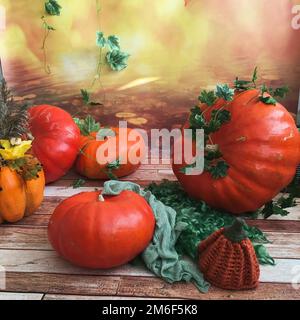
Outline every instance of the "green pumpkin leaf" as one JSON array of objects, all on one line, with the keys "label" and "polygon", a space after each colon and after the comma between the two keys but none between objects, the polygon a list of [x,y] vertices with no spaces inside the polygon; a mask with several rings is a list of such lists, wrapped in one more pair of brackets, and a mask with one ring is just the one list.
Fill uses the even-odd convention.
[{"label": "green pumpkin leaf", "polygon": [[82,135],[87,136],[89,136],[91,132],[96,132],[100,130],[100,123],[96,122],[94,118],[90,115],[88,115],[85,119],[73,118],[74,121],[79,128]]},{"label": "green pumpkin leaf", "polygon": [[83,101],[85,104],[89,104],[90,100],[90,93],[85,89],[80,89]]},{"label": "green pumpkin leaf", "polygon": [[99,31],[97,31],[96,34],[96,45],[101,48],[104,48],[106,46],[107,42],[104,36],[104,33]]},{"label": "green pumpkin leaf", "polygon": [[79,179],[75,181],[74,181],[71,186],[74,188],[72,189],[76,189],[82,187],[86,182],[87,181],[83,179]]},{"label": "green pumpkin leaf", "polygon": [[285,98],[289,92],[289,87],[287,86],[282,86],[284,87],[279,87],[274,89],[272,93],[272,94],[274,97]]},{"label": "green pumpkin leaf", "polygon": [[202,113],[202,112],[198,106],[192,107],[189,119],[190,127],[192,128],[199,129],[203,128],[206,123],[206,121],[203,116]]},{"label": "green pumpkin leaf", "polygon": [[227,171],[228,173],[229,166],[224,160],[220,160],[214,165],[210,165],[207,171],[211,174],[213,179],[218,179],[223,178],[227,176]]},{"label": "green pumpkin leaf", "polygon": [[127,53],[123,52],[119,50],[111,50],[113,51],[109,51],[106,55],[106,60],[111,69],[115,71],[120,71],[124,69],[128,66],[127,63],[128,59],[130,55]]},{"label": "green pumpkin leaf", "polygon": [[231,114],[229,110],[224,109],[222,110],[213,110],[211,114],[211,118],[216,120],[220,121],[222,125],[230,121],[231,119]]},{"label": "green pumpkin leaf", "polygon": [[103,141],[105,138],[110,137],[115,137],[116,135],[115,131],[110,128],[102,128],[97,132],[97,136],[96,136],[98,141]]},{"label": "green pumpkin leaf", "polygon": [[61,12],[62,7],[61,7],[57,1],[58,0],[50,0],[46,2],[45,3],[45,10],[49,15],[53,15],[59,16]]},{"label": "green pumpkin leaf", "polygon": [[216,85],[216,93],[215,93],[218,98],[221,98],[227,101],[232,101],[234,96],[234,89],[232,89],[226,84]]},{"label": "green pumpkin leaf", "polygon": [[276,99],[271,96],[265,96],[261,95],[259,98],[260,101],[268,105],[276,105],[277,101]]},{"label": "green pumpkin leaf", "polygon": [[202,103],[204,103],[210,106],[214,105],[217,99],[217,96],[216,96],[214,91],[212,91],[202,90],[198,98],[198,100]]},{"label": "green pumpkin leaf", "polygon": [[120,167],[120,160],[118,159],[112,162],[107,164],[106,166],[106,170],[103,171],[107,174],[107,175],[109,179],[114,180],[118,180],[118,178],[113,172],[113,170],[119,169]]},{"label": "green pumpkin leaf", "polygon": [[120,50],[120,41],[118,37],[114,35],[112,35],[107,38],[107,44],[111,51],[112,50]]},{"label": "green pumpkin leaf", "polygon": [[111,162],[106,165],[107,168],[110,169],[119,169],[120,167],[120,160],[118,159],[116,160]]},{"label": "green pumpkin leaf", "polygon": [[261,214],[263,215],[264,219],[266,219],[273,215],[286,216],[290,213],[282,207],[277,203],[273,201],[269,201],[271,202],[266,203],[264,207],[261,210]]},{"label": "green pumpkin leaf", "polygon": [[265,246],[258,244],[259,245],[254,245],[255,252],[259,262],[262,265],[276,265],[275,261],[269,254]]},{"label": "green pumpkin leaf", "polygon": [[253,73],[252,78],[252,83],[255,84],[256,84],[256,80],[258,79],[257,75],[258,67],[256,66]]}]

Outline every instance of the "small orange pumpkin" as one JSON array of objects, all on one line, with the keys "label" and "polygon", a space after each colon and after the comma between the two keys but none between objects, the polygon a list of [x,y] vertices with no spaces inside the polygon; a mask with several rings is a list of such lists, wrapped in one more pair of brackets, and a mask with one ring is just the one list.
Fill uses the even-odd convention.
[{"label": "small orange pumpkin", "polygon": [[[104,179],[127,176],[137,170],[141,163],[139,159],[143,159],[145,152],[145,145],[142,137],[135,129],[126,129],[121,133],[120,128],[110,128],[111,136],[104,136],[102,140],[97,140],[97,132],[92,132],[87,136],[82,135],[80,140],[81,150],[76,162],[76,169],[78,173],[90,179]],[[107,143],[107,148],[113,150],[112,154],[108,156],[111,160],[101,164],[97,162],[97,149]],[[120,144],[120,135],[124,134],[128,144]],[[131,133],[134,137],[138,137],[136,141],[129,140]],[[119,163],[119,159],[127,159],[127,163]],[[129,157],[133,157],[135,162],[134,164],[129,161]],[[107,129],[102,128],[99,133],[102,129],[105,133]]]},{"label": "small orange pumpkin", "polygon": [[252,244],[243,230],[244,221],[238,217],[231,227],[221,229],[215,232],[205,240],[201,242],[198,248],[199,258],[199,267],[206,280],[217,287],[230,290],[236,290],[253,289],[258,286],[260,271],[258,261]]},{"label": "small orange pumpkin", "polygon": [[[6,222],[16,222],[22,219],[23,217],[28,216],[34,213],[40,205],[43,199],[45,182],[44,172],[40,166],[35,177],[27,177],[17,170],[15,170],[8,166],[0,166],[0,223]],[[39,166],[37,159],[31,156],[26,156],[28,162],[35,166]]]}]

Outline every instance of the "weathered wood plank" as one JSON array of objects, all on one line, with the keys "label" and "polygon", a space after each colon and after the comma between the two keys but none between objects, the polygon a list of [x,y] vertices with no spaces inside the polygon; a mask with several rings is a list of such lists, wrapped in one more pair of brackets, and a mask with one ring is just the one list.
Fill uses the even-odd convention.
[{"label": "weathered wood plank", "polygon": [[[40,209],[34,214],[30,216],[25,218],[14,224],[5,224],[0,227],[11,227],[15,226],[30,227],[46,227],[48,224],[50,216],[53,212],[55,208],[64,198],[54,197],[46,197],[41,209]],[[296,221],[292,220],[291,221],[287,220],[282,221],[278,220],[272,220],[269,219],[265,220],[247,220],[247,224],[258,227],[265,232],[300,233],[300,223]]]},{"label": "weathered wood plank", "polygon": [[[47,232],[47,228],[43,227],[27,227],[15,226],[10,225],[9,227],[0,227],[0,249],[14,249],[37,250],[52,250],[48,240]],[[281,258],[300,259],[300,233],[287,233],[269,232],[265,232],[266,235],[272,243],[266,245],[271,255],[276,258]],[[49,219],[51,215],[38,215],[38,217],[43,217],[45,221]]]},{"label": "weathered wood plank", "polygon": [[292,288],[291,284],[265,283],[261,283],[256,290],[240,291],[231,291],[223,290],[212,287],[207,294],[202,294],[190,283],[185,284],[181,283],[170,284],[166,283],[159,279],[145,278],[141,277],[137,278],[127,277],[122,277],[120,283],[117,294],[120,295],[126,295],[138,297],[155,297],[174,298],[197,299],[208,299],[212,300],[225,299],[260,299],[264,300],[279,299],[286,300],[290,299],[299,300],[300,296],[298,291]]},{"label": "weathered wood plank", "polygon": [[[161,163],[157,164],[145,163],[146,164],[141,164],[139,168],[138,167],[138,171],[148,171],[157,170],[155,171],[162,170],[168,170],[168,171],[172,170],[172,166],[171,164]],[[73,167],[66,175],[61,178],[63,180],[73,180],[82,177],[80,174],[79,175]],[[128,177],[132,178],[134,176],[130,175]],[[167,161],[169,160],[165,160],[163,161]],[[160,161],[162,161],[161,158]],[[150,159],[149,162],[151,161]]]},{"label": "weathered wood plank", "polygon": [[[176,180],[176,178],[172,170],[168,167],[161,167],[155,168],[154,164],[151,168],[143,169],[145,168],[139,168],[138,170],[131,174],[127,176],[120,178],[120,180],[131,181],[137,182],[137,183],[142,180],[159,181],[164,180],[162,179]],[[56,182],[52,183],[52,185],[56,185],[58,181],[64,183],[65,181],[76,180],[80,178],[84,178],[84,177],[74,172],[70,172],[61,179]],[[103,185],[103,180],[95,180],[99,182],[97,183],[102,183]]]},{"label": "weathered wood plank", "polygon": [[117,299],[124,297],[141,298],[160,298],[167,299],[171,298],[186,299],[266,299],[279,299],[300,300],[298,292],[290,284],[266,283],[261,283],[256,290],[238,291],[229,291],[211,287],[207,294],[200,293],[192,284],[181,282],[182,283],[169,284],[157,278],[139,277],[133,277],[129,276],[121,277],[80,276],[76,275],[51,274],[35,273],[24,273],[15,272],[7,274],[7,290],[21,292],[42,292],[46,293],[45,298],[57,298],[57,295],[76,298],[83,295],[87,299],[99,298],[96,296],[105,296],[103,299],[110,297]]},{"label": "weathered wood plank", "polygon": [[[2,265],[6,270],[8,272],[14,272],[33,273],[31,272],[42,273],[69,274],[78,275],[93,275],[120,276],[125,275],[136,276],[153,277],[152,273],[142,267],[136,267],[127,264],[121,267],[108,270],[90,270],[74,266],[61,258],[53,251],[25,250],[10,250],[0,249],[0,260]],[[297,266],[300,266],[300,259],[276,259],[276,266],[261,266],[261,273],[260,282],[291,283],[295,276],[293,272]]]},{"label": "weathered wood plank", "polygon": [[81,277],[83,276],[60,274],[26,273],[8,272],[6,278],[6,291],[27,292],[49,293],[53,294],[90,295],[116,295],[118,286],[120,281],[120,277],[109,277],[89,276]]},{"label": "weathered wood plank", "polygon": [[[72,295],[51,294],[46,294],[43,299],[44,300],[167,300],[165,299],[170,300],[169,298],[154,298],[140,297],[120,296],[102,296]],[[170,299],[174,301],[175,299]],[[179,300],[180,299],[176,299],[176,300]]]},{"label": "weathered wood plank", "polygon": [[300,233],[300,223],[296,221],[292,220],[283,220],[285,221],[277,220],[267,219],[265,220],[247,220],[247,224],[253,226],[257,227],[265,232],[274,232],[293,233]]},{"label": "weathered wood plank", "polygon": [[42,300],[43,296],[43,294],[37,293],[29,293],[11,292],[0,292],[0,300]]},{"label": "weathered wood plank", "polygon": [[34,272],[43,273],[64,274],[83,275],[104,275],[108,276],[113,275],[122,275],[145,276],[154,276],[150,271],[146,270],[142,267],[134,267],[128,264],[121,267],[108,270],[91,270],[74,266],[60,257],[59,257],[57,253],[53,251],[27,250],[6,250],[0,249],[0,258],[1,264],[6,270],[6,272],[19,272],[30,273]]}]

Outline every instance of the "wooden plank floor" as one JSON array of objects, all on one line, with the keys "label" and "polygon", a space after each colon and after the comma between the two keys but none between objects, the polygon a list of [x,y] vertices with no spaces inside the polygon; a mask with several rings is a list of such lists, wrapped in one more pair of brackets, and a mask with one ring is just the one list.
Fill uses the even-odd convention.
[{"label": "wooden plank floor", "polygon": [[[300,282],[300,201],[298,206],[290,209],[291,213],[286,217],[275,217],[269,220],[250,220],[249,224],[257,226],[263,230],[272,242],[267,245],[269,251],[276,261],[276,266],[261,266],[260,284],[257,290],[237,292],[222,290],[212,287],[208,294],[200,294],[192,284],[180,283],[171,285],[153,276],[151,272],[145,269],[128,265],[108,271],[98,270],[87,270],[73,266],[59,257],[51,248],[47,239],[47,225],[54,208],[66,197],[87,190],[102,189],[103,181],[89,181],[83,188],[75,189],[71,187],[72,182],[79,177],[75,173],[71,172],[61,180],[46,187],[45,199],[39,210],[33,215],[15,224],[0,225],[0,264],[6,269],[6,289],[0,292],[0,300],[27,299],[37,300],[70,299],[100,299],[167,299],[300,299],[300,287],[297,291],[292,285],[292,281]],[[138,171],[124,179],[136,182],[144,186],[153,181],[159,181],[163,179],[176,180],[168,164],[164,164],[158,165],[142,165]]]}]

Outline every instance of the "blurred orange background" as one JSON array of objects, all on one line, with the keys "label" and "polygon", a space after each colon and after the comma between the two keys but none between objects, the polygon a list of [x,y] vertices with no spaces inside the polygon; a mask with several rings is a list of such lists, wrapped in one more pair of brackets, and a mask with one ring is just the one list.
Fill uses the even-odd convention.
[{"label": "blurred orange background", "polygon": [[[41,49],[44,32],[41,17],[44,13],[44,0],[0,0],[0,5],[6,9],[6,29],[0,32],[0,53],[5,75],[19,100],[27,100],[31,103],[47,102],[61,106],[70,111],[83,114],[90,113],[106,122],[115,122],[121,118],[128,119],[132,125],[147,127],[176,127],[186,118],[186,113],[195,101],[201,88],[209,88],[216,83],[231,82],[238,74],[241,78],[250,77],[255,66],[259,67],[260,80],[274,86],[286,84],[291,88],[290,95],[282,102],[291,112],[296,112],[300,81],[300,31],[292,28],[292,7],[300,2],[287,0],[190,0],[186,7],[183,0],[100,0],[101,7],[100,22],[97,18],[96,0],[58,0],[62,7],[61,16],[47,17],[47,22],[56,28],[50,35],[47,42],[47,55],[52,72],[49,76],[43,69],[43,53]],[[98,52],[95,41],[96,32],[99,28],[99,23],[103,32],[107,35],[114,34],[120,36],[122,49],[131,55],[128,68],[120,72],[112,72],[105,68],[102,78],[103,88],[97,84],[92,90],[94,99],[102,102],[103,106],[88,109],[81,103],[79,88],[89,88],[96,72]]]}]

